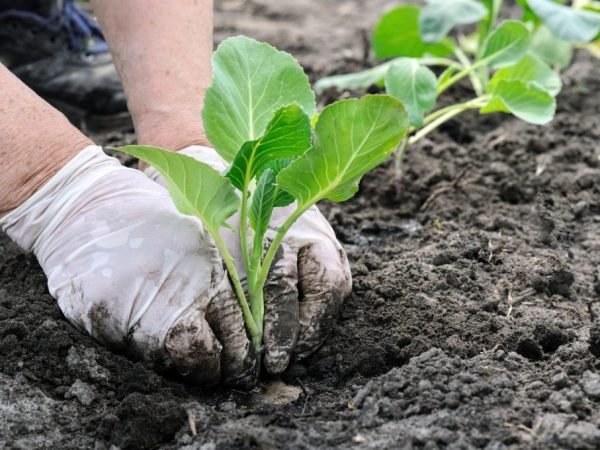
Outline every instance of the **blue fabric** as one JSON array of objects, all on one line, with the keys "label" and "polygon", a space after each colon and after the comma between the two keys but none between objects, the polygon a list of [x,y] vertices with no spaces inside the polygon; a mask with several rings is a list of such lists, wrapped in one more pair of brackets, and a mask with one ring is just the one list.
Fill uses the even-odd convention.
[{"label": "blue fabric", "polygon": [[35,26],[48,29],[52,31],[66,33],[70,47],[77,51],[85,51],[91,54],[103,53],[108,51],[108,47],[96,22],[85,13],[80,7],[75,4],[74,0],[65,0],[61,9],[55,14],[49,17],[45,17],[32,11],[16,9],[7,10],[0,13],[0,22],[7,19],[20,19],[25,21],[29,21]]}]

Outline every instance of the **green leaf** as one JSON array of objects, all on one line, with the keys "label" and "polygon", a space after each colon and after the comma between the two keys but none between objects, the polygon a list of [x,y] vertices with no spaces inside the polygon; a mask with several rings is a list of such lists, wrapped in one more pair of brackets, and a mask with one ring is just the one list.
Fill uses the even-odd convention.
[{"label": "green leaf", "polygon": [[382,59],[401,56],[410,57],[420,57],[426,54],[438,56],[446,56],[452,53],[454,46],[452,40],[446,39],[437,44],[426,44],[421,38],[419,28],[419,19],[420,9],[413,5],[402,5],[391,10],[382,16],[373,33],[373,46],[377,58]]},{"label": "green leaf", "polygon": [[224,40],[213,55],[212,67],[213,71],[212,84],[206,93],[202,118],[208,139],[223,158],[231,162],[243,144],[257,139],[264,134],[267,125],[275,112],[282,107],[295,103],[301,106],[308,117],[315,113],[315,98],[307,77],[301,67],[293,57],[268,45],[243,36],[238,36]]},{"label": "green leaf", "polygon": [[[277,187],[274,202],[274,207],[283,207],[288,205],[294,202],[294,197],[289,194],[281,189],[282,188]],[[271,161],[268,166],[268,169],[274,172],[275,176],[276,175],[291,164],[298,157],[288,158],[278,159]]]},{"label": "green leaf", "polygon": [[542,125],[551,121],[555,115],[556,103],[554,97],[534,83],[527,83],[522,81],[512,80],[499,80],[494,87],[493,96],[489,103],[485,107],[481,109],[481,113],[487,113],[499,111],[511,113],[522,120],[534,124]]},{"label": "green leaf", "polygon": [[154,147],[135,145],[117,148],[116,149],[153,165],[164,178],[173,201],[177,208],[182,214],[195,216],[201,219],[204,225],[212,235],[220,228],[229,227],[227,221],[239,208],[240,201],[236,192],[230,181],[216,170],[205,164],[185,155]]},{"label": "green leaf", "polygon": [[573,44],[556,36],[545,26],[541,25],[533,33],[530,45],[530,51],[542,60],[551,66],[563,69],[570,65],[573,55]]},{"label": "green leaf", "polygon": [[573,2],[573,7],[576,8],[594,12],[596,13],[600,13],[600,1],[590,0],[583,0],[578,2],[576,1]]},{"label": "green leaf", "polygon": [[255,176],[260,174],[272,161],[299,156],[310,147],[311,139],[311,128],[309,119],[300,106],[293,104],[280,109],[274,114],[263,135],[257,140],[245,142],[235,157],[227,175],[231,180],[234,186],[241,190],[245,188]]},{"label": "green leaf", "polygon": [[388,70],[385,80],[386,89],[387,93],[403,102],[409,115],[410,125],[417,127],[421,126],[423,122],[424,114],[435,106],[437,95],[437,80],[435,75],[429,68],[420,65],[418,61],[414,59],[403,59],[395,62]]},{"label": "green leaf", "polygon": [[274,202],[274,206],[277,207],[284,207],[289,205],[295,201],[295,198],[290,194],[283,190],[279,189],[278,188],[277,193]]},{"label": "green leaf", "polygon": [[516,3],[523,9],[522,20],[525,22],[531,22],[535,24],[535,25],[539,25],[541,22],[534,12],[530,7],[528,4],[527,0],[516,0]]},{"label": "green leaf", "polygon": [[600,13],[600,1],[596,0],[574,0],[572,4],[574,8],[587,10]]},{"label": "green leaf", "polygon": [[502,80],[514,80],[521,81],[525,83],[533,82],[550,94],[550,95],[555,96],[560,92],[562,85],[559,75],[541,60],[531,54],[527,54],[513,65],[502,68],[495,73],[489,83],[488,88],[488,92],[494,92],[498,82]]},{"label": "green leaf", "polygon": [[252,200],[249,213],[249,221],[252,229],[262,238],[258,241],[262,242],[262,239],[268,228],[274,206],[274,202],[277,190],[275,185],[276,175],[272,170],[268,169],[262,173],[252,196]]},{"label": "green leaf", "polygon": [[528,4],[535,13],[555,35],[569,42],[588,42],[594,39],[600,31],[600,14],[590,11],[577,9],[555,3],[549,0],[528,0]]},{"label": "green leaf", "polygon": [[321,79],[314,86],[316,92],[321,93],[331,87],[335,87],[341,90],[350,89],[348,90],[367,88],[373,85],[379,84],[384,78],[386,73],[393,61],[389,61],[378,66],[360,72],[340,75],[335,75]]},{"label": "green leaf", "polygon": [[420,34],[423,41],[427,43],[435,43],[441,41],[449,32],[453,28],[458,25],[474,23],[486,17],[488,11],[482,4],[474,0],[426,0],[426,5],[421,11],[419,18],[419,22]]},{"label": "green leaf", "polygon": [[497,68],[509,65],[519,60],[526,52],[528,47],[530,34],[524,24],[518,21],[508,20],[503,22],[494,30],[489,34],[485,41],[483,48],[484,48],[481,59],[486,61],[490,67]]},{"label": "green leaf", "polygon": [[299,204],[299,208],[308,207],[323,199],[327,199],[338,202],[348,200],[358,189],[358,183],[363,175],[387,159],[405,135],[408,127],[408,118],[402,103],[389,96],[369,95],[358,99],[343,100],[326,107],[321,114],[316,126],[313,147],[277,175],[277,184],[296,198]]}]

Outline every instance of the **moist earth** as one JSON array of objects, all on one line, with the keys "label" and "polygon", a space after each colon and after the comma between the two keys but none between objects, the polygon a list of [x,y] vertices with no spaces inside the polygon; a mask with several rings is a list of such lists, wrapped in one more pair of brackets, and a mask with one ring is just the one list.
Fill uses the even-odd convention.
[{"label": "moist earth", "polygon": [[[110,352],[70,326],[47,291],[46,280],[34,257],[22,253],[4,236],[0,237],[0,449],[54,448],[258,449],[525,448],[600,449],[600,165],[600,62],[582,53],[564,75],[556,120],[546,127],[530,126],[508,116],[464,114],[409,150],[400,183],[393,183],[394,169],[391,161],[365,177],[357,198],[340,205],[321,205],[350,257],[355,285],[328,340],[319,351],[303,363],[294,363],[283,378],[289,388],[277,395],[192,387],[172,376],[161,376],[143,364]],[[294,2],[229,0],[218,3],[216,39],[240,33],[266,40],[298,57],[313,80],[324,75],[355,70],[372,64],[367,37],[379,13],[396,2],[379,1],[298,0]],[[130,143],[133,134],[116,132],[97,137],[101,143]],[[330,92],[320,98],[322,104],[350,94]],[[449,95],[468,95],[459,88]]]}]

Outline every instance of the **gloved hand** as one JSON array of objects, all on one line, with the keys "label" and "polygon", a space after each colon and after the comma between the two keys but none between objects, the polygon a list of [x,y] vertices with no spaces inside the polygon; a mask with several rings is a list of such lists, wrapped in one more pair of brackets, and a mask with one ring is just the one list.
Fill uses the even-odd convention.
[{"label": "gloved hand", "polygon": [[[292,355],[302,358],[311,354],[322,344],[330,331],[335,317],[343,301],[351,293],[352,283],[348,260],[330,225],[317,208],[313,207],[299,218],[286,235],[274,261],[265,289],[264,343],[265,347],[264,366],[271,374],[280,374],[287,368]],[[200,146],[193,146],[179,151],[207,164],[224,174],[229,165],[212,149]],[[239,217],[235,215],[230,222],[235,231],[221,230],[229,250],[237,262],[237,269],[241,278],[245,279],[239,239]],[[274,238],[277,229],[294,210],[294,204],[284,208],[275,208],[266,239],[270,241]],[[154,168],[148,166],[144,172],[152,179],[163,185],[165,181]]]},{"label": "gloved hand", "polygon": [[91,146],[82,151],[26,202],[0,220],[3,230],[25,250],[34,252],[48,279],[49,290],[70,322],[106,345],[153,362],[160,367],[173,367],[196,382],[209,383],[220,381],[246,386],[255,380],[257,368],[256,359],[246,333],[242,316],[217,250],[205,233],[199,220],[178,213],[164,188],[151,181],[137,170],[125,168],[115,159],[105,155],[99,147]]}]

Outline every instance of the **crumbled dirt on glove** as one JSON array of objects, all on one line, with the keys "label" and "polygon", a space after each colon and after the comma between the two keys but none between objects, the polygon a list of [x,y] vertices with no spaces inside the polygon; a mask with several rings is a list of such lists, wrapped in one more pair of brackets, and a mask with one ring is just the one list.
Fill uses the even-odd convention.
[{"label": "crumbled dirt on glove", "polygon": [[[400,186],[394,186],[392,163],[365,177],[359,196],[346,204],[322,206],[350,256],[355,286],[326,344],[303,364],[294,364],[283,379],[303,389],[299,399],[288,405],[268,404],[260,395],[191,387],[175,378],[158,375],[143,364],[112,353],[69,325],[46,290],[46,279],[33,257],[20,253],[4,236],[0,238],[0,448],[121,448],[254,449],[525,448],[600,448],[600,318],[600,97],[599,62],[579,54],[576,64],[566,72],[556,120],[546,127],[531,126],[504,116],[462,115],[410,151]],[[382,1],[305,0],[293,2],[228,0],[219,3],[217,37],[242,33],[264,39],[297,55],[312,77],[357,69],[365,65],[364,35],[382,10],[396,2]],[[110,134],[101,137],[102,142],[129,142],[131,135]],[[321,101],[332,101],[339,95],[330,91]]]}]

